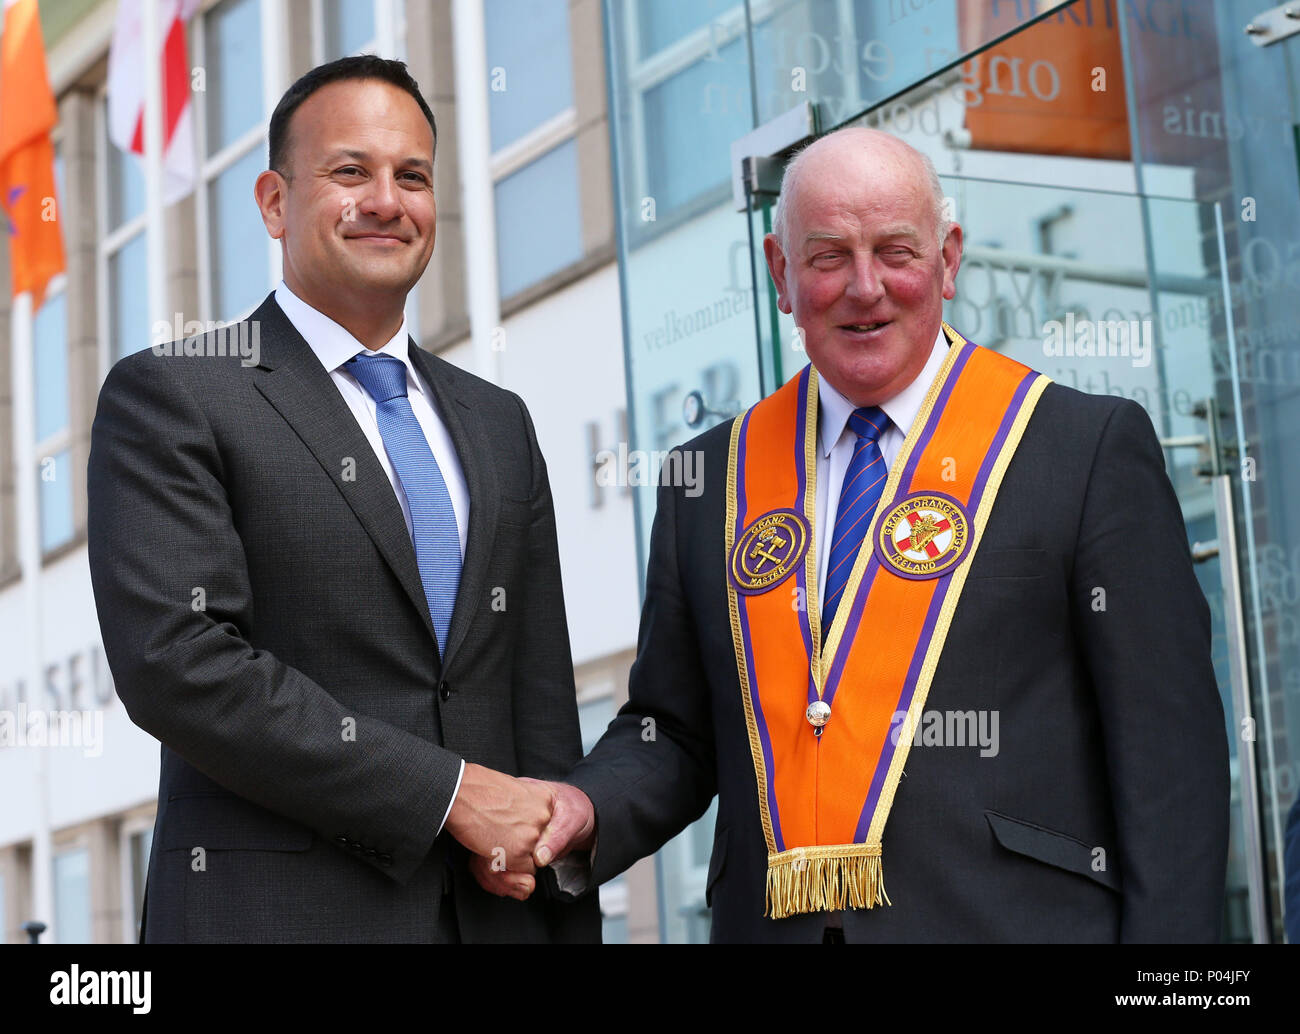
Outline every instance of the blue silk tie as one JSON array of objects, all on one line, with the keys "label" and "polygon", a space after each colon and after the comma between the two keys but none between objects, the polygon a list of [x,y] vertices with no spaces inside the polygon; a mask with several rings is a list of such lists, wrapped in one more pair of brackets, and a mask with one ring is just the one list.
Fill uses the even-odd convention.
[{"label": "blue silk tie", "polygon": [[883,489],[888,470],[878,443],[879,438],[889,424],[888,418],[880,408],[872,406],[856,409],[849,416],[848,425],[857,436],[854,452],[844,476],[832,539],[821,622],[824,637],[828,632],[853,568],[855,559],[866,534]]},{"label": "blue silk tie", "polygon": [[406,365],[398,358],[392,356],[357,354],[343,368],[352,374],[376,403],[377,423],[386,451],[403,488],[409,508],[417,564],[440,650],[445,649],[462,566],[460,539],[453,506],[443,475],[407,396]]}]

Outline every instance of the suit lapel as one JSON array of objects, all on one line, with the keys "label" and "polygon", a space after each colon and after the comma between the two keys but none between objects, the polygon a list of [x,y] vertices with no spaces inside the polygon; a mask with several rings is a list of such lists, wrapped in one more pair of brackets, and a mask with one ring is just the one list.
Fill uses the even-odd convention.
[{"label": "suit lapel", "polygon": [[[255,381],[256,387],[294,430],[320,463],[377,547],[422,618],[431,637],[436,638],[413,547],[397,497],[372,448],[321,362],[274,300],[273,292],[249,318],[260,322],[261,360]],[[354,461],[355,480],[348,480],[345,476],[345,459]],[[462,575],[461,594],[466,586]]]},{"label": "suit lapel", "polygon": [[411,359],[433,394],[436,407],[451,437],[466,480],[470,501],[469,525],[463,566],[443,659],[444,671],[468,632],[478,603],[483,597],[484,584],[496,534],[499,510],[499,489],[494,460],[489,444],[492,440],[491,429],[484,425],[480,416],[461,396],[456,368],[420,349],[412,338],[408,346]]}]

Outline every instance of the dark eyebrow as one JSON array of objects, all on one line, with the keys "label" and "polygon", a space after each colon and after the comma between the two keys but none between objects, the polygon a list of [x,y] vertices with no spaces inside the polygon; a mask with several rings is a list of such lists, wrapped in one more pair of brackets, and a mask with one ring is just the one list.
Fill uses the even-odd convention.
[{"label": "dark eyebrow", "polygon": [[[357,161],[368,163],[371,159],[370,154],[361,150],[349,148],[340,148],[330,154],[328,160],[332,161],[342,157],[350,158]],[[406,167],[413,167],[421,170],[431,176],[433,171],[432,164],[429,160],[415,156],[409,156],[400,163]]]}]

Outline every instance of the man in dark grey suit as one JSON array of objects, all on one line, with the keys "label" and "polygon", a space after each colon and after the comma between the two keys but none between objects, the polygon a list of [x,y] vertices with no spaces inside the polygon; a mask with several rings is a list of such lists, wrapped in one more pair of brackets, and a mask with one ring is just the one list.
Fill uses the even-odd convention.
[{"label": "man in dark grey suit", "polygon": [[[406,333],[403,305],[435,246],[434,118],[402,63],[360,56],[317,68],[289,88],[270,121],[270,167],[255,184],[267,232],[282,243],[284,281],[241,326],[135,353],[113,367],[101,392],[89,466],[89,558],[103,638],[119,694],[134,721],[162,741],[162,762],[143,937],[146,941],[598,941],[597,901],[567,901],[552,880],[533,898],[532,846],[557,806],[545,778],[561,776],[581,751],[550,488],[531,422],[521,399],[423,352]],[[505,898],[484,895],[465,870],[471,851],[515,868]]]},{"label": "man in dark grey suit", "polygon": [[[777,447],[753,452],[749,468],[729,471],[729,447],[768,402],[688,443],[703,471],[703,493],[668,484],[660,488],[630,700],[569,780],[590,802],[556,818],[537,846],[540,859],[590,845],[594,811],[594,878],[606,881],[665,843],[718,798],[718,817],[706,889],[715,941],[771,942],[1208,941],[1218,938],[1227,859],[1228,761],[1224,718],[1211,662],[1209,610],[1193,575],[1181,517],[1149,419],[1135,403],[1034,381],[1041,393],[1003,475],[927,690],[925,736],[917,728],[879,844],[865,830],[849,848],[863,858],[875,847],[889,901],[838,910],[812,899],[773,919],[767,905],[841,848],[815,846],[789,864],[790,881],[774,880],[777,795],[786,831],[826,809],[816,792],[769,791],[796,749],[819,752],[807,771],[830,764],[852,708],[895,701],[907,683],[868,680],[845,687],[821,715],[802,705],[818,631],[788,643],[804,673],[781,684],[741,682],[757,670],[738,644],[737,553],[727,554],[729,478],[753,470],[759,484],[792,460]],[[798,456],[817,469],[808,597],[821,600],[823,644],[830,636],[831,576],[874,559],[831,561],[846,531],[837,516],[879,480],[905,476],[907,448],[921,449],[927,409],[944,405],[934,389],[972,347],[941,322],[943,298],[953,298],[962,245],[961,227],[945,220],[940,182],[919,154],[886,133],[850,128],[818,140],[787,169],[776,225],[764,244],[782,311],[793,314],[818,377],[816,438]],[[884,657],[901,637],[916,636],[900,611],[856,632],[866,656]],[[863,754],[811,789],[831,798],[877,759]],[[795,580],[744,589],[779,596],[770,613],[815,609],[792,595]],[[963,742],[944,739],[952,716],[980,716],[978,743],[968,722]],[[995,423],[951,430],[941,450],[956,450]],[[863,552],[886,548],[867,509]],[[505,889],[506,877],[479,865],[474,874],[489,889]],[[881,453],[854,485],[853,464],[874,447]],[[882,559],[873,585],[901,593]],[[846,861],[844,882],[826,881],[828,899],[857,876]],[[854,416],[873,412],[873,434],[855,430]],[[924,490],[956,492],[940,474]],[[1010,360],[984,357],[985,369]]]}]

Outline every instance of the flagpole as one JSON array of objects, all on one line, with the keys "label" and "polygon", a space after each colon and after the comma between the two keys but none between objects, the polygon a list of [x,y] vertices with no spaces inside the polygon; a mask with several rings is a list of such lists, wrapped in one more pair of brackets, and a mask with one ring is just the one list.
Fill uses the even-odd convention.
[{"label": "flagpole", "polygon": [[[32,295],[28,290],[14,297],[11,312],[11,386],[18,556],[20,564],[24,612],[27,616],[29,634],[25,636],[24,691],[20,699],[32,710],[43,705],[41,670],[42,649],[41,558],[38,528],[39,512],[36,471],[33,358],[34,346]],[[48,745],[33,748],[33,780],[36,790],[32,844],[32,918],[46,924],[49,941],[58,939],[54,910]]]},{"label": "flagpole", "polygon": [[[172,324],[172,315],[168,310],[166,282],[166,243],[163,222],[163,149],[161,64],[162,53],[158,3],[153,0],[142,0],[141,7],[145,86],[145,98],[143,123],[146,200],[146,238],[148,326],[152,328],[157,320]],[[124,342],[128,353],[151,342]]]}]

